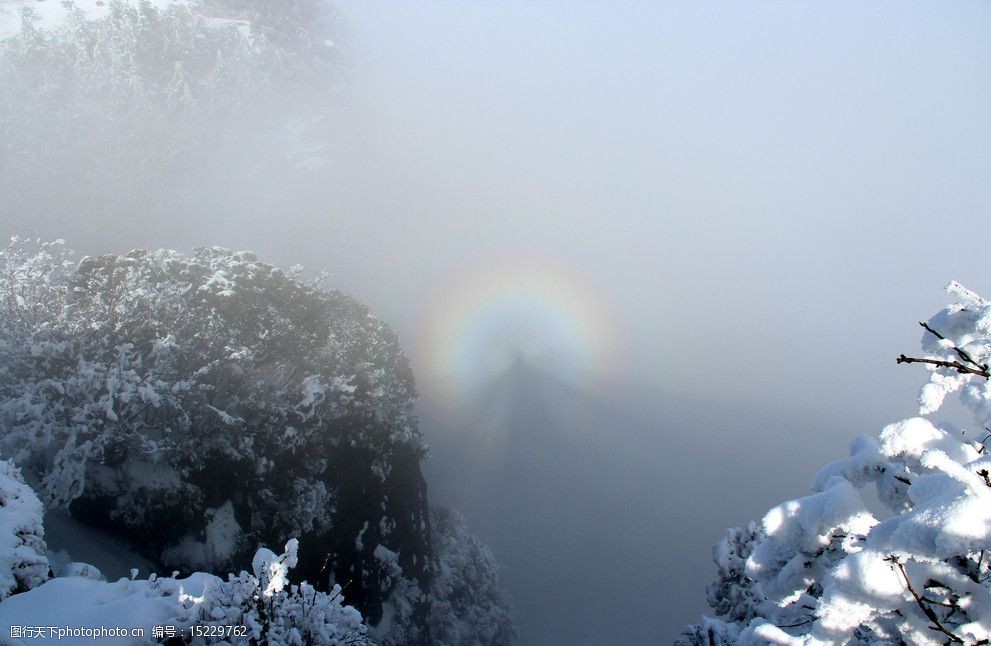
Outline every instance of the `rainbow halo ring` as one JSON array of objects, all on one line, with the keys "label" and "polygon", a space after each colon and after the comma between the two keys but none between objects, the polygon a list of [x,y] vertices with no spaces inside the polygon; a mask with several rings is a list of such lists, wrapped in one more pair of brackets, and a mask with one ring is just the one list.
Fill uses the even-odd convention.
[{"label": "rainbow halo ring", "polygon": [[462,395],[503,372],[518,360],[577,379],[587,378],[614,365],[619,354],[619,335],[615,308],[605,292],[596,288],[598,280],[562,260],[543,255],[539,257],[498,257],[481,262],[456,276],[436,291],[420,334],[415,355],[424,374],[450,384],[452,395]]}]

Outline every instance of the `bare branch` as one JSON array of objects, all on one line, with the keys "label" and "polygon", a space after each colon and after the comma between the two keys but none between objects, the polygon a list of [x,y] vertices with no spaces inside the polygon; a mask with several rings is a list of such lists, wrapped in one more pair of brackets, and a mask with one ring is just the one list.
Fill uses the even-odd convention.
[{"label": "bare branch", "polygon": [[777,625],[778,628],[791,628],[800,626],[805,625],[811,623],[819,617],[813,616],[804,620],[791,624]]},{"label": "bare branch", "polygon": [[986,379],[991,379],[991,375],[986,364],[979,369],[972,368],[963,364],[958,361],[950,361],[931,359],[907,357],[903,354],[896,359],[896,363],[922,363],[951,368],[962,374],[972,374],[980,376]]}]

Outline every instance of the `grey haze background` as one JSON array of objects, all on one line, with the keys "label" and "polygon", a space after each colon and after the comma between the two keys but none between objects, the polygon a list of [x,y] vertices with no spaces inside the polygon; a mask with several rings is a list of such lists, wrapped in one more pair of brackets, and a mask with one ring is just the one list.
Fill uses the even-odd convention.
[{"label": "grey haze background", "polygon": [[[239,156],[210,161],[219,177],[211,204],[165,218],[134,208],[81,217],[70,209],[37,213],[0,208],[0,232],[63,237],[83,253],[210,244],[252,249],[273,263],[329,269],[332,285],[354,293],[401,332],[420,385],[423,428],[434,448],[427,474],[433,500],[459,507],[502,562],[519,611],[522,644],[668,642],[704,609],[704,589],[713,574],[708,550],[723,528],[757,518],[773,503],[804,493],[818,466],[843,454],[848,440],[912,413],[922,370],[894,364],[894,356],[918,348],[918,321],[945,304],[942,288],[951,278],[991,294],[985,251],[990,198],[991,6],[985,3],[622,3],[500,2],[378,3],[336,2],[339,58],[334,78],[322,96],[331,133],[327,165],[305,172],[287,171],[292,191],[272,194],[268,184],[230,181]],[[449,375],[429,374],[419,341],[430,297],[468,263],[520,249],[568,258],[599,278],[614,297],[630,357],[596,393],[536,364],[519,362],[469,400],[446,402]],[[60,176],[36,178],[58,192]]]}]

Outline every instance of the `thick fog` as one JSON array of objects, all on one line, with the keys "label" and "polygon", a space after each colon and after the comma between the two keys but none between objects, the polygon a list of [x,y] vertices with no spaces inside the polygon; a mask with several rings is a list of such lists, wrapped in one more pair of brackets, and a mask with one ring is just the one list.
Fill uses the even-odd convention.
[{"label": "thick fog", "polygon": [[[425,468],[432,501],[458,508],[499,559],[517,608],[521,644],[667,643],[705,610],[705,587],[714,575],[709,548],[725,528],[757,519],[774,503],[805,493],[818,467],[844,454],[851,438],[913,414],[922,368],[894,364],[896,355],[917,351],[922,321],[945,304],[944,285],[954,279],[987,296],[991,289],[984,249],[991,209],[991,84],[991,6],[980,3],[614,3],[506,2],[374,3],[337,1],[329,21],[332,63],[318,74],[274,82],[239,108],[145,124],[138,110],[126,110],[115,120],[130,136],[54,126],[59,96],[48,96],[47,108],[19,118],[33,150],[77,146],[65,166],[9,167],[0,202],[0,233],[60,237],[82,253],[212,245],[252,250],[268,262],[330,273],[326,284],[354,295],[399,332],[417,379],[422,430],[433,450]],[[186,156],[162,166],[136,167],[133,159],[156,159],[177,145]],[[0,87],[3,105],[18,105],[23,90]]]}]

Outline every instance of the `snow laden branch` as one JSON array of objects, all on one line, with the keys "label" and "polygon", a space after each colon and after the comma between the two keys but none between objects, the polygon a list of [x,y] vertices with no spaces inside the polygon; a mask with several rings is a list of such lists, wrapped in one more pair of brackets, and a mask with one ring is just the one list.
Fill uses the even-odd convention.
[{"label": "snow laden branch", "polygon": [[[684,645],[773,644],[789,645],[866,644],[916,645],[959,644],[969,646],[991,645],[991,458],[986,447],[991,425],[991,303],[954,282],[947,289],[956,301],[924,323],[920,357],[899,356],[898,363],[921,363],[928,369],[928,379],[919,392],[919,416],[888,425],[877,436],[861,436],[851,441],[850,456],[827,465],[814,477],[810,496],[782,503],[745,529],[730,529],[713,550],[719,578],[708,587],[708,599],[714,615],[686,628],[678,643]],[[975,433],[932,418],[951,393],[972,413]],[[881,514],[865,501],[869,484],[887,511]]]},{"label": "snow laden branch", "polygon": [[[956,353],[965,363],[956,360],[952,361],[924,358],[912,358],[902,354],[897,358],[896,363],[924,363],[940,367],[947,367],[952,368],[961,374],[972,374],[981,376],[987,379],[991,378],[991,374],[988,363],[979,364],[964,350],[956,346],[952,346]],[[944,336],[924,322],[919,322],[921,326],[940,340],[946,340]]]},{"label": "snow laden branch", "polygon": [[[908,590],[919,608],[932,623],[934,628],[948,636],[951,642],[963,643],[962,639],[946,628],[941,622],[938,613],[930,606],[944,606],[956,611],[960,609],[956,602],[950,603],[945,603],[922,596],[915,589],[912,584],[904,565],[899,560],[897,556],[893,555],[884,560],[890,563],[900,572]],[[941,587],[933,582],[933,587]],[[988,643],[986,639],[978,643]]]}]

